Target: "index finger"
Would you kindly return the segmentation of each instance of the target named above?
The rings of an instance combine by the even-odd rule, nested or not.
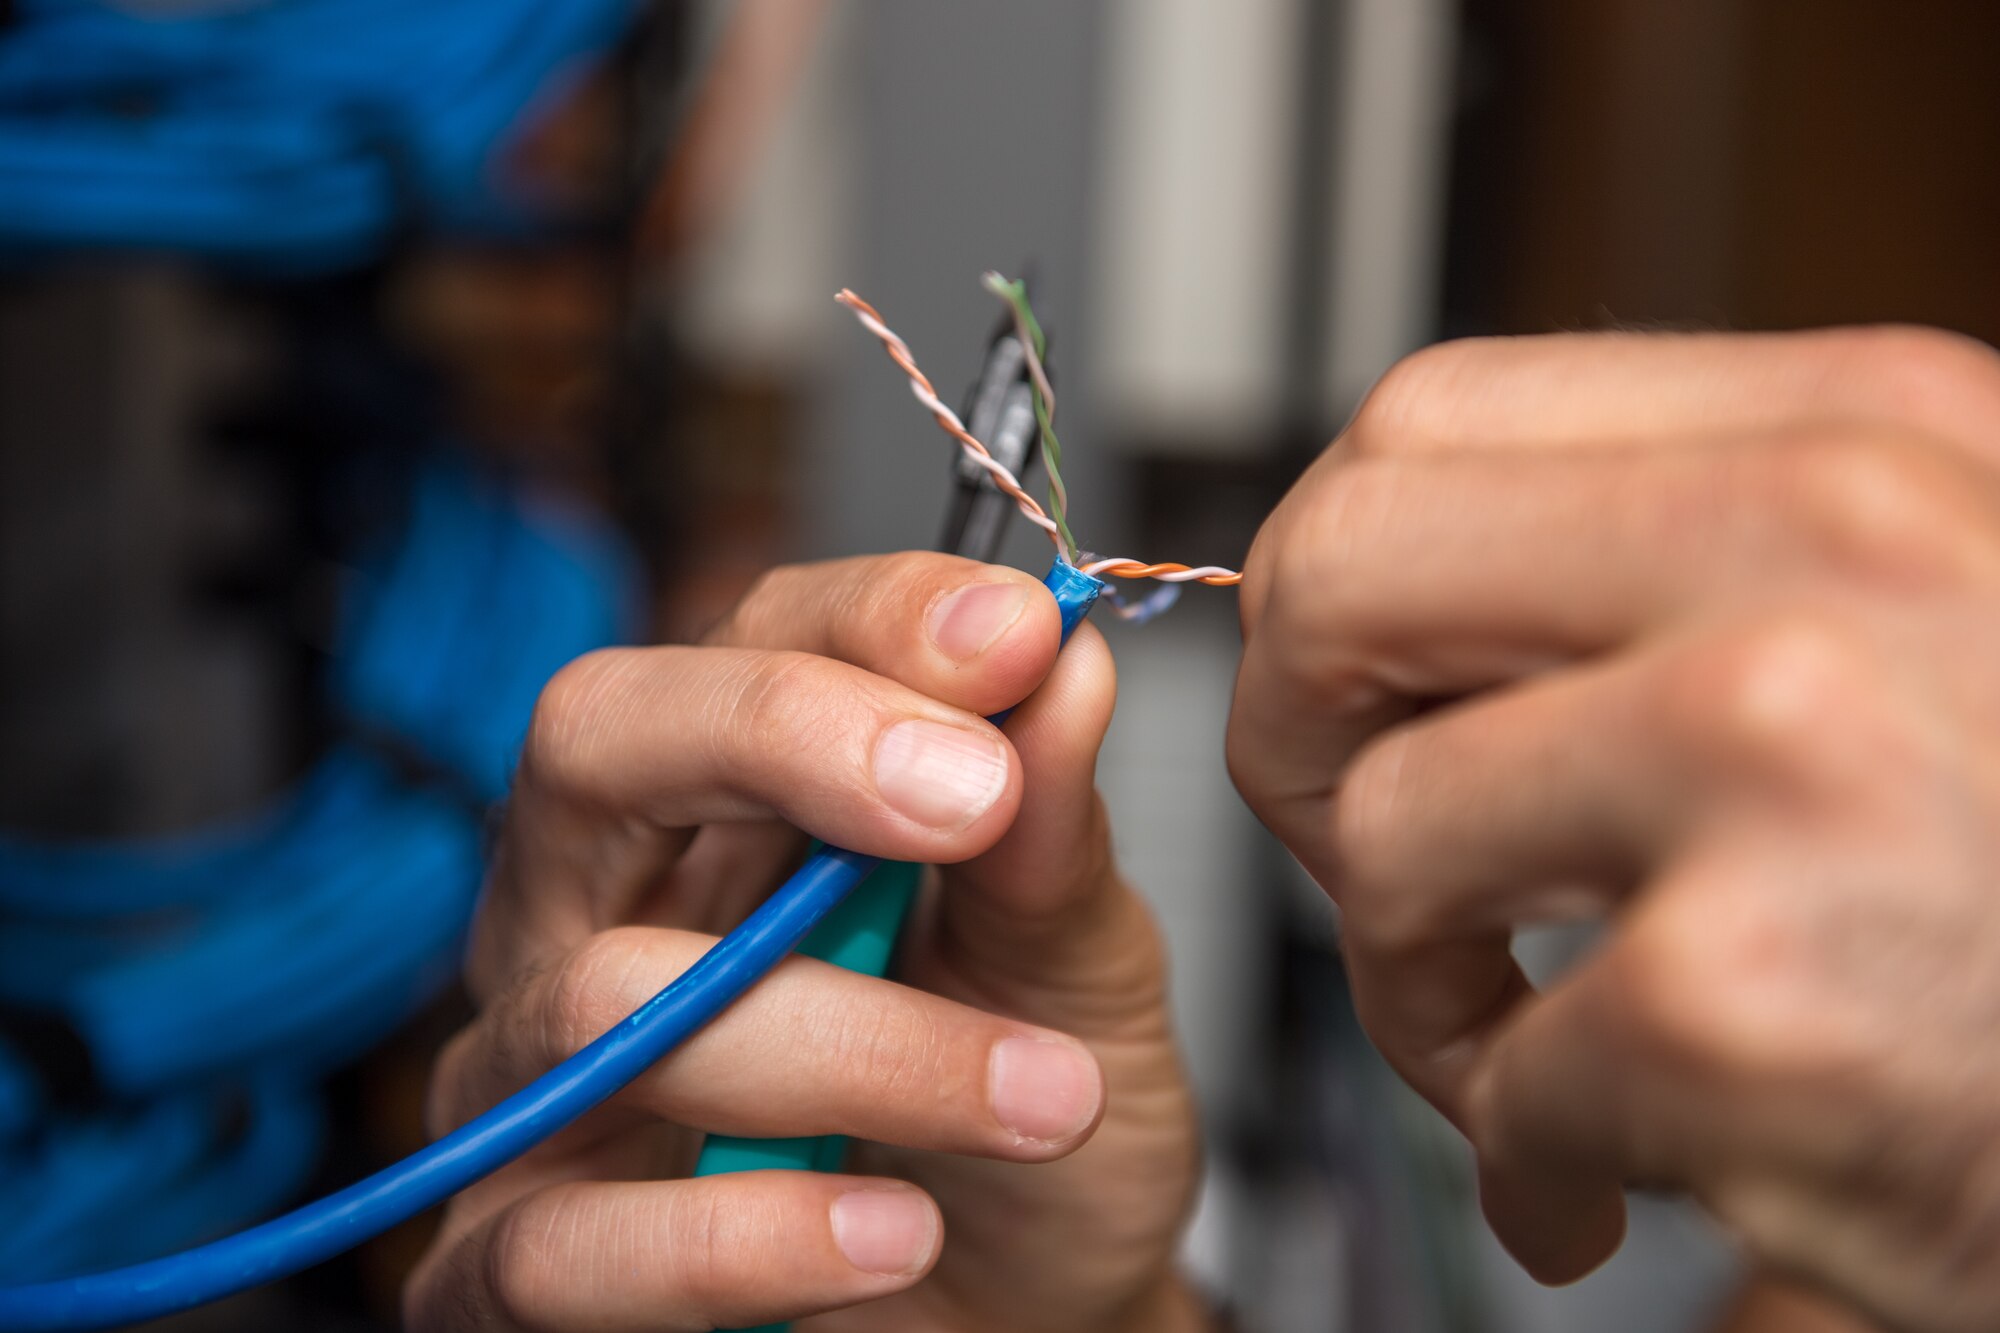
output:
[[[1621,332],[1467,339],[1434,345],[1403,360],[1374,387],[1345,435],[1354,454],[1611,448],[1704,436],[1741,436],[1807,424],[1888,425],[1949,441],[1990,463],[2000,462],[2000,355],[1974,339],[1926,327],[1874,326],[1758,334]]]
[[[2000,353],[1975,339],[1930,328],[1877,326],[1771,334],[1602,333],[1460,339],[1427,347],[1398,363],[1371,390],[1344,431],[1293,487],[1258,537],[1257,548],[1291,519],[1296,497],[1353,460],[1458,453],[1537,453],[1636,449],[1705,441],[1756,439],[1776,432],[1891,427],[1895,434],[1933,439],[1984,465],[2000,465]],[[1248,577],[1239,601],[1246,630],[1260,621],[1268,598],[1268,580]]]
[[[984,848],[1009,824],[1019,781],[1011,751],[977,716],[1016,703],[1045,676],[1060,644],[1060,617],[1041,582],[1021,572],[946,556],[899,555],[782,569],[764,577],[700,648],[660,648],[599,654],[565,669],[543,694],[523,757],[471,954],[476,984],[487,989],[534,957],[626,920],[670,877],[700,823],[782,818],[843,845],[900,859],[951,861]],[[975,794],[988,800],[961,820],[943,805]],[[882,783],[890,759],[902,775],[893,792]],[[949,771],[963,771],[980,792],[952,783]]]
[[[985,716],[1017,704],[1047,675],[1060,642],[1060,615],[1052,595],[1039,579],[1009,567],[984,564],[953,555],[909,552],[781,567],[765,574],[724,621],[703,637],[704,644],[807,652],[861,667],[952,706]]]

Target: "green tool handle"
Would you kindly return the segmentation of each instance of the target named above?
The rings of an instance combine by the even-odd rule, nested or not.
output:
[[[885,975],[904,919],[920,885],[923,866],[889,862],[875,869],[803,942],[796,952],[871,976]],[[845,1156],[846,1140],[840,1136],[768,1139],[709,1136],[703,1145],[694,1174],[699,1177],[762,1169],[838,1171]],[[788,1325],[776,1324],[738,1333],[783,1333]]]

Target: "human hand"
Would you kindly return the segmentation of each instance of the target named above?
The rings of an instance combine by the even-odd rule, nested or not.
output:
[[[1618,1247],[1624,1183],[1688,1189],[1762,1257],[1900,1329],[1968,1332],[2000,1326],[2000,809],[2000,363],[1979,345],[1929,332],[1885,328],[1776,336],[1578,336],[1447,344],[1395,369],[1268,522],[1247,562],[1241,600],[1246,645],[1230,730],[1231,769],[1249,802],[1339,903],[1357,1008],[1387,1059],[1466,1134],[1478,1154],[1483,1208],[1502,1242],[1541,1279],[1575,1279]],[[1580,915],[1611,919],[1601,949],[1538,997],[1509,955],[1514,928]]]
[[[1087,624],[1060,655],[1055,602],[1032,577],[951,557],[908,555],[776,570],[699,646],[595,653],[561,672],[539,702],[471,947],[467,977],[481,1014],[442,1054],[432,1086],[432,1130],[459,1125],[589,1042],[678,974],[777,884],[805,852],[804,828],[834,844],[898,860],[946,865],[913,914],[899,953],[901,985],[795,958],[604,1108],[456,1199],[405,1297],[412,1329],[703,1330],[802,1319],[801,1330],[1167,1330],[1201,1325],[1171,1263],[1196,1172],[1192,1107],[1168,1030],[1160,941],[1146,907],[1117,874],[1091,775],[1115,694],[1109,649]],[[763,1137],[853,1135],[850,1176],[764,1171],[683,1181],[703,1132]],[[981,718],[1024,699],[1003,734]]]
[[[1713,1333],[1880,1333],[1874,1324],[1858,1322],[1853,1314],[1829,1303],[1822,1297],[1767,1278],[1753,1277],[1722,1313]]]

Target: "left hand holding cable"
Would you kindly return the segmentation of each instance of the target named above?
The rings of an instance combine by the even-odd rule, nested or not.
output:
[[[1172,1270],[1196,1169],[1192,1107],[1170,1039],[1158,935],[1143,903],[1116,873],[1091,775],[1114,695],[1109,650],[1086,624],[1058,657],[1054,602],[1032,577],[950,557],[908,555],[778,570],[699,646],[599,653],[567,669],[543,696],[478,922],[467,975],[483,1012],[442,1056],[432,1090],[433,1129],[459,1123],[568,1055],[675,976],[778,881],[805,848],[797,827],[862,853],[948,864],[914,914],[899,956],[902,985],[796,958],[610,1104],[456,1200],[406,1299],[413,1329],[699,1329],[794,1319],[806,1330],[1164,1330],[1202,1327],[1199,1308]],[[691,1161],[699,1131],[759,1136],[854,1135],[849,1176],[765,1172],[675,1181]],[[956,782],[923,768],[900,727],[991,754],[992,782]],[[1001,735],[980,718],[1028,695]]]

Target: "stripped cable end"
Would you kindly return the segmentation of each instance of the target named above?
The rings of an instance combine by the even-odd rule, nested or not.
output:
[[[1046,343],[1020,282],[989,271],[982,280],[989,290],[1003,297],[1013,311],[1035,385],[1038,423],[1041,429],[1045,464],[1050,475],[1053,516],[1026,492],[1016,476],[996,459],[941,399],[902,338],[887,325],[877,309],[846,287],[835,295],[881,343],[890,358],[907,377],[913,395],[957,443],[972,463],[987,472],[1029,521],[1045,531],[1057,548],[1059,561],[1092,578],[1153,578],[1170,585],[1196,581],[1212,586],[1240,585],[1242,573],[1217,566],[1192,567],[1176,562],[1146,563],[1126,557],[1088,558],[1079,550],[1067,524],[1067,495],[1060,478],[1061,453],[1053,432],[1054,398],[1039,357]],[[1129,619],[1150,619],[1172,602],[1150,598],[1129,605],[1153,609],[1119,613]]]

